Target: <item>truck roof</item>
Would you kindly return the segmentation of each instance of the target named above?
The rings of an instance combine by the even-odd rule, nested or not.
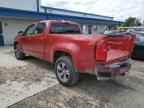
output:
[[[80,24],[75,22],[63,20],[44,20],[39,22],[44,22],[49,23],[47,22],[58,23],[64,23],[71,24],[75,24],[79,25]]]

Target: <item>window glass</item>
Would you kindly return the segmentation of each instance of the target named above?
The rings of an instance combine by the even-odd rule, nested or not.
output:
[[[36,28],[37,34],[43,33],[45,29],[46,24],[44,23],[38,23]]]
[[[31,25],[25,30],[24,35],[32,35],[36,34],[35,24],[34,24],[32,25]]]
[[[80,30],[79,26],[75,24],[60,24],[62,23],[58,24],[60,23],[54,23],[56,24],[52,24],[50,33],[61,34],[59,33],[66,34],[80,34],[81,33]]]
[[[136,37],[136,42],[144,42],[144,35],[141,34],[137,34]]]

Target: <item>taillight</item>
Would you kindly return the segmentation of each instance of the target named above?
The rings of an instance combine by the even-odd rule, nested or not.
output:
[[[104,40],[99,42],[96,44],[96,60],[101,61],[105,61],[107,58],[107,42]]]

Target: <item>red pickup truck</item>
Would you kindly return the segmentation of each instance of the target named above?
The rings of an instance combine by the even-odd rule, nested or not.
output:
[[[82,34],[81,29],[79,24],[74,22],[57,20],[50,20],[48,21],[41,21],[37,23],[33,24],[30,25],[24,32],[20,31],[16,37],[14,43],[14,45],[15,55],[18,60],[22,60],[23,59],[27,56],[31,56],[50,62],[54,64],[54,69],[58,80],[62,85],[67,86],[71,86],[77,83],[79,79],[79,73],[87,73],[96,75],[98,80],[104,80],[111,79],[118,75],[125,75],[125,73],[129,71],[131,67],[131,63],[130,59],[134,44],[135,36],[130,34],[108,35],[100,35],[96,34],[94,35],[90,35]]]

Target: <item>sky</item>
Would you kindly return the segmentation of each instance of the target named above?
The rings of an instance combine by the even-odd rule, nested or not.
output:
[[[132,17],[136,17],[140,19],[140,20],[144,20],[144,0],[43,0],[41,1],[43,6],[55,7],[56,8],[64,9],[76,11],[89,13],[101,15],[110,16],[114,17],[114,20],[120,20],[122,21],[131,16]]]

